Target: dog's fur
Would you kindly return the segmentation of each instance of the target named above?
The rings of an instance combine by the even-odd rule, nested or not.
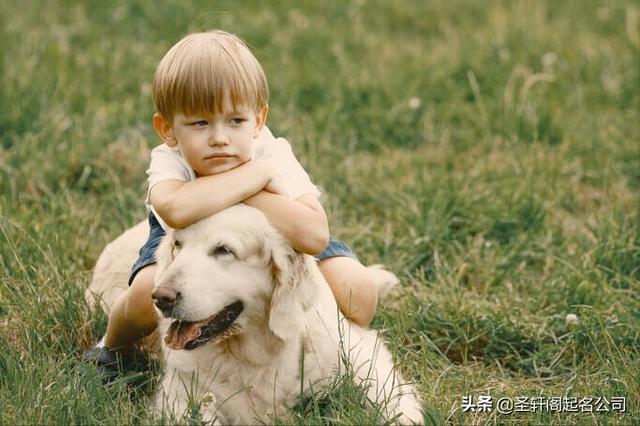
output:
[[[173,320],[199,321],[218,313],[233,302],[242,301],[244,309],[231,328],[218,339],[192,350],[173,350],[163,343],[162,351],[165,364],[165,374],[155,399],[155,410],[180,417],[187,411],[189,402],[201,403],[204,419],[236,424],[248,424],[282,412],[299,398],[301,389],[306,394],[319,391],[346,368],[351,368],[358,383],[366,387],[369,400],[377,401],[387,420],[397,416],[400,423],[423,422],[420,405],[414,386],[406,383],[394,369],[391,355],[375,331],[363,329],[345,320],[339,312],[331,292],[312,257],[295,252],[259,211],[244,205],[238,205],[203,220],[187,228],[169,233],[157,250],[158,268],[155,286],[175,289],[181,293],[169,319],[160,315],[159,333],[164,336]],[[99,260],[86,298],[91,304],[101,294],[102,305],[106,312],[126,286],[126,273],[133,260],[131,247],[140,247],[146,226],[140,224],[108,245]],[[393,276],[387,270],[371,269],[379,287],[384,287]],[[231,250],[231,254],[215,251],[222,245]]]

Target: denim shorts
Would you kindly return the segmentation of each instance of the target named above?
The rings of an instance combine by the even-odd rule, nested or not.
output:
[[[156,263],[155,252],[166,233],[157,220],[151,211],[148,218],[150,229],[149,237],[147,241],[142,247],[139,252],[139,256],[132,268],[128,283],[130,286],[139,271],[149,265]],[[325,250],[317,256],[315,256],[318,261],[333,257],[349,257],[358,260],[358,257],[349,245],[330,236],[329,243]]]

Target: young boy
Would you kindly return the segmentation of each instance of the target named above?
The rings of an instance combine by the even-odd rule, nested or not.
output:
[[[320,193],[295,158],[287,141],[281,138],[276,139],[264,125],[268,114],[268,89],[266,77],[258,61],[238,37],[221,31],[192,34],[182,39],[168,51],[158,66],[155,74],[153,91],[157,112],[153,118],[153,126],[164,143],[152,150],[148,173],[149,187],[146,202],[149,210],[150,236],[133,268],[129,282],[130,288],[114,305],[110,313],[106,335],[95,347],[85,353],[85,359],[94,362],[103,373],[113,372],[117,365],[118,354],[129,355],[136,341],[152,332],[157,324],[151,296],[156,270],[154,252],[168,228],[183,228],[203,218],[241,202],[261,210],[297,251],[317,256],[320,269],[330,286],[341,310],[351,321],[366,327],[376,311],[377,292],[367,270],[347,245],[329,237],[326,215],[318,199]]]

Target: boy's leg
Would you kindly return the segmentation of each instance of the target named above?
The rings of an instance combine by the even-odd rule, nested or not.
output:
[[[105,347],[126,353],[131,351],[136,341],[150,334],[156,328],[157,323],[151,295],[154,285],[154,281],[157,265],[152,264],[145,267],[138,272],[128,290],[114,304],[109,314],[109,319],[104,341]]]
[[[341,311],[348,319],[363,327],[367,327],[371,321],[376,311],[378,299],[377,288],[369,270],[357,260],[344,256],[325,258],[319,262],[319,267],[330,287]]]

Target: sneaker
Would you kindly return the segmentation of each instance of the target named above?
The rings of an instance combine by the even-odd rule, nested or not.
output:
[[[146,371],[149,365],[148,359],[141,353],[137,353],[133,356],[127,357],[117,351],[107,348],[101,340],[94,346],[83,353],[83,361],[94,365],[105,383],[111,382],[119,376],[125,376],[129,373],[138,373]]]

